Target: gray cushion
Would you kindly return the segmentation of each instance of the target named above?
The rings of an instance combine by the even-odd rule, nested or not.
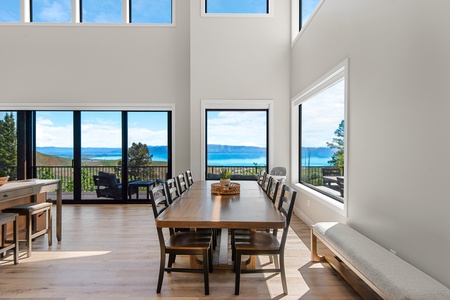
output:
[[[334,248],[350,263],[370,281],[382,291],[388,298],[393,300],[408,299],[435,299],[437,300],[450,299],[450,289],[431,277],[374,242],[348,226],[342,223],[330,222],[321,222],[313,225],[316,235],[321,236]]]

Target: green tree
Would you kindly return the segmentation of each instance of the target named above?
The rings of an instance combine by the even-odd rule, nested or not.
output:
[[[152,163],[152,157],[154,156],[150,153],[147,145],[139,142],[140,143],[133,143],[128,150],[128,155],[129,163],[128,161],[129,170],[129,174],[132,178],[151,179],[153,174],[153,173],[149,167]]]
[[[7,175],[13,175],[8,173],[8,167],[12,167],[16,166],[17,162],[17,139],[15,123],[14,117],[12,113],[6,113],[3,119],[4,120],[0,120],[0,175],[4,176]]]
[[[344,167],[344,120],[342,120],[338,127],[338,129],[336,129],[334,133],[337,137],[333,138],[332,142],[327,142],[327,146],[332,149],[337,149],[337,151],[333,153],[332,159],[327,162],[335,166]]]

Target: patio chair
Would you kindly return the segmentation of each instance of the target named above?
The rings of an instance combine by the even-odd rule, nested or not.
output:
[[[98,175],[93,175],[94,181],[96,188],[96,193],[97,197],[113,198],[114,200],[118,200],[122,199],[122,185],[119,180],[114,173],[109,173],[100,171]],[[129,192],[128,190],[129,195],[137,194],[139,188],[133,187],[129,187]]]

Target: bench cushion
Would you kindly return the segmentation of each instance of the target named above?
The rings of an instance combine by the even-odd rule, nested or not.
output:
[[[320,222],[313,225],[315,235],[321,237],[329,243],[337,252],[376,286],[390,299],[450,299],[450,289],[428,275],[413,266],[345,224],[333,222]]]

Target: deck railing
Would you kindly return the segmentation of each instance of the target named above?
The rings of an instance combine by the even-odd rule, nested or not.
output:
[[[239,178],[241,179],[245,179],[245,177],[251,178],[253,181],[253,176],[259,175],[262,170],[266,170],[266,166],[207,166],[207,179],[218,179],[221,172],[225,170],[227,171],[231,171],[232,172],[232,176],[235,175],[243,175]]]
[[[62,182],[63,192],[69,192],[73,191],[74,185],[73,168],[69,166],[37,166],[36,169],[37,178],[42,179],[61,179]],[[93,175],[98,175],[99,171],[117,174],[117,179],[121,177],[121,166],[82,166],[81,170],[82,192],[91,192],[95,191],[95,187],[93,179]],[[158,178],[165,179],[168,171],[168,166],[130,166],[128,168],[129,180],[154,180]]]
[[[311,166],[307,167],[302,165],[301,170],[301,181],[304,182],[308,183],[315,186],[320,186],[324,185],[323,182],[323,171],[321,171],[325,168],[330,168],[330,166]],[[342,167],[341,174],[342,176],[343,174],[343,169]]]

